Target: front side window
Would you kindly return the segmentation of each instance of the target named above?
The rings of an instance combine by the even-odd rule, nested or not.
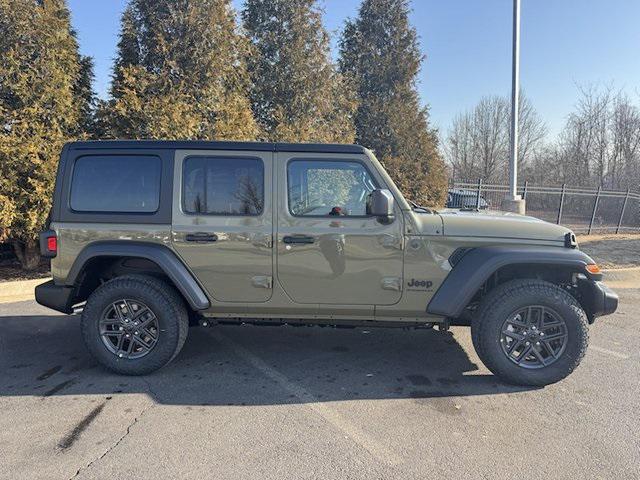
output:
[[[73,172],[70,197],[70,205],[72,210],[79,212],[147,213],[153,213],[158,210],[160,195],[161,161],[159,157],[151,155],[91,155],[78,158],[75,162]]]
[[[264,168],[262,160],[250,158],[190,157],[184,160],[183,177],[183,212],[193,214],[224,215],[261,215],[264,204]]]
[[[338,161],[294,160],[288,164],[288,198],[290,213],[296,216],[367,216],[367,202],[370,194],[376,188],[376,184],[364,166],[360,162]]]

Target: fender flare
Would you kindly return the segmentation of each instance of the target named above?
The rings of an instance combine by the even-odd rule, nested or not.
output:
[[[427,305],[427,313],[452,318],[458,318],[481,287],[498,269],[511,265],[548,265],[552,267],[569,267],[584,275],[591,280],[598,281],[602,279],[602,274],[592,274],[586,270],[586,265],[596,263],[581,250],[555,247],[545,247],[489,246],[473,248],[463,253],[461,257],[456,255],[459,259]]]
[[[88,262],[95,258],[102,257],[137,257],[149,260],[158,265],[184,297],[193,310],[204,310],[210,307],[210,301],[202,288],[192,274],[174,252],[164,245],[123,241],[104,241],[90,244],[81,251],[74,262],[65,280],[66,286],[74,286]]]

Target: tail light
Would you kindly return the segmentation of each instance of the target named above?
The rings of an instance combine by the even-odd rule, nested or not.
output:
[[[52,258],[57,255],[58,247],[58,241],[57,236],[55,231],[51,230],[48,230],[40,233],[40,249],[42,257]]]
[[[47,237],[47,251],[50,253],[57,253],[57,236]]]

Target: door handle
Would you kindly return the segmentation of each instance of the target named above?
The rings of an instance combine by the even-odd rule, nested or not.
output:
[[[218,241],[218,235],[204,232],[198,232],[194,233],[186,234],[185,239],[187,242],[206,243],[210,243]]]
[[[315,242],[315,238],[311,236],[296,235],[294,236],[284,236],[282,241],[286,244],[312,244]]]

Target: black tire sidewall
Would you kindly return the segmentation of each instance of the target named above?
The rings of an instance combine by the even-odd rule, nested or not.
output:
[[[571,296],[556,286],[548,284],[544,289],[513,287],[517,291],[504,300],[496,304],[480,319],[475,333],[478,352],[485,364],[496,374],[510,383],[523,385],[542,386],[554,383],[564,378],[574,370],[584,354],[586,331],[584,313]],[[558,314],[566,324],[568,337],[566,347],[560,358],[550,365],[536,369],[529,369],[519,366],[509,359],[503,351],[500,341],[502,327],[506,319],[520,309],[532,305],[540,305],[549,308]]]
[[[162,292],[150,284],[136,279],[127,279],[123,278],[110,281],[101,286],[89,297],[82,314],[82,332],[85,343],[91,354],[103,365],[109,369],[119,373],[131,375],[140,375],[149,373],[163,366],[172,359],[179,345],[179,326],[177,320],[179,316],[171,302],[166,299]],[[100,319],[105,309],[112,303],[125,298],[142,302],[153,312],[157,319],[159,328],[158,342],[146,356],[136,359],[120,358],[110,351],[104,344],[101,338],[99,326]]]

